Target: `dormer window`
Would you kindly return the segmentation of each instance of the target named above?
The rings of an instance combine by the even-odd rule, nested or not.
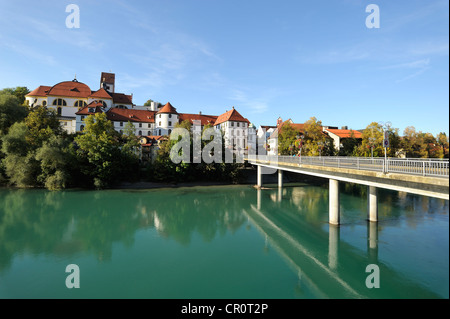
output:
[[[93,108],[89,108],[89,113],[95,113],[95,109]]]

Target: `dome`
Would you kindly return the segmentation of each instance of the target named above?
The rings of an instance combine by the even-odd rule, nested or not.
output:
[[[88,98],[91,94],[91,89],[85,84],[75,80],[73,81],[67,81],[61,82],[55,85],[48,91],[48,95],[67,97],[82,98]]]

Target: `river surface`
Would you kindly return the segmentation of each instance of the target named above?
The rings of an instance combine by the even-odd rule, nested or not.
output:
[[[250,186],[213,186],[142,190],[62,191],[0,189],[0,298],[158,298],[171,299],[224,298],[286,299],[299,298],[449,298],[449,201],[379,189],[379,223],[367,222],[367,202],[364,188],[341,185],[341,226],[337,227],[328,225],[328,190],[326,185],[312,185],[297,183],[285,187],[257,190]],[[75,265],[78,270],[66,269],[67,265]],[[80,288],[67,288],[77,283]]]

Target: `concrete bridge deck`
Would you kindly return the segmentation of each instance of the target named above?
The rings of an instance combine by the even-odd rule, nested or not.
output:
[[[349,182],[368,186],[368,220],[378,222],[377,188],[382,188],[449,200],[449,164],[448,160],[422,160],[414,159],[390,160],[381,158],[350,158],[328,157],[307,157],[267,156],[249,156],[245,159],[250,163],[257,166],[257,186],[262,187],[262,174],[272,174],[278,172],[278,186],[282,188],[283,171],[288,171],[300,174],[310,175],[330,179],[329,204],[330,224],[338,225],[340,220],[339,205],[339,182]]]

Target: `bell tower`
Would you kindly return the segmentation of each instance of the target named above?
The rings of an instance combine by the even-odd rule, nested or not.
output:
[[[105,90],[109,93],[114,93],[115,85],[115,75],[114,73],[110,73],[102,72],[101,75],[100,84],[100,88],[106,89]]]

